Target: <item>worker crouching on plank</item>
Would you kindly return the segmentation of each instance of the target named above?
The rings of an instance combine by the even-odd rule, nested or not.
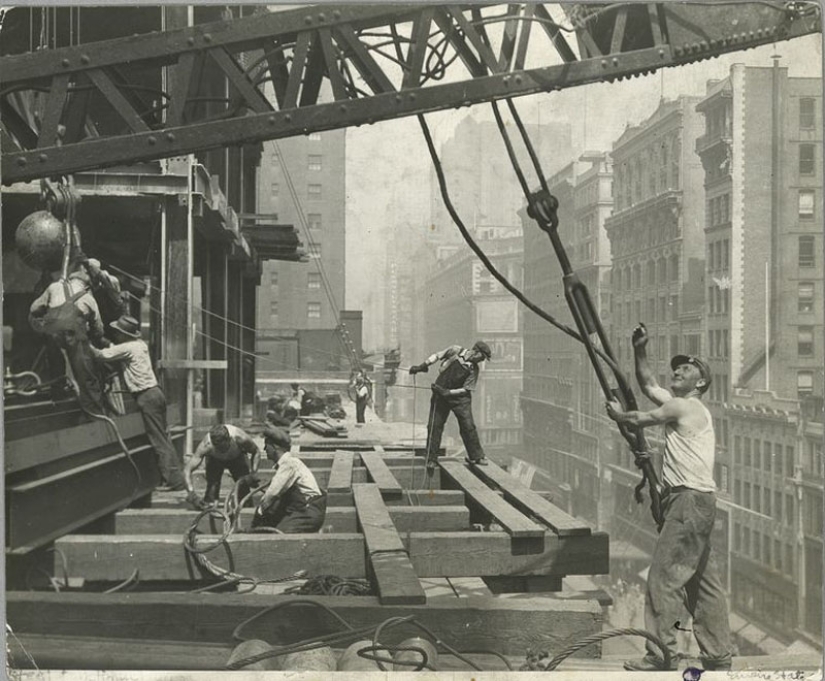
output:
[[[110,324],[115,340],[114,344],[102,349],[91,347],[91,351],[94,357],[102,362],[119,365],[123,382],[135,400],[140,410],[148,438],[156,454],[162,478],[162,485],[156,489],[163,491],[185,489],[180,458],[167,432],[167,406],[165,396],[159,386],[151,364],[148,346],[140,337],[140,323],[132,317],[124,315]]]
[[[427,372],[430,365],[440,360],[439,375],[431,386],[432,390],[428,427],[427,465],[432,469],[437,459],[444,426],[451,410],[458,422],[461,437],[466,450],[468,463],[479,465],[486,465],[486,460],[472,415],[472,392],[477,384],[480,362],[491,359],[491,351],[488,345],[482,341],[478,341],[470,350],[456,344],[430,356],[425,362],[411,367],[409,371],[411,375],[421,372]]]
[[[312,472],[302,461],[290,453],[291,440],[288,432],[268,425],[264,431],[265,450],[268,458],[276,465],[275,473],[255,512],[252,522],[252,529],[265,527],[275,529],[283,533],[311,533],[320,531],[325,519],[327,500],[326,494],[322,492]]]
[[[708,365],[698,357],[678,355],[671,359],[672,377],[670,391],[660,387],[648,362],[646,352],[648,337],[644,325],[640,324],[633,333],[636,374],[641,390],[657,407],[650,412],[624,411],[616,400],[607,403],[607,413],[616,422],[640,427],[664,425],[665,442],[662,475],[664,487],[662,497],[664,520],[654,552],[647,585],[645,619],[646,629],[656,634],[671,652],[671,669],[677,669],[676,631],[685,606],[693,619],[692,628],[698,643],[705,670],[731,669],[731,647],[727,602],[714,557],[711,540],[716,510],[716,487],[714,479],[715,437],[711,414],[700,400],[712,381]],[[658,648],[648,641],[646,655],[642,660],[625,663],[625,670],[663,670],[663,662],[657,655]]]
[[[260,451],[257,445],[249,435],[239,427],[228,424],[220,424],[214,426],[203,439],[187,462],[184,469],[184,479],[188,494],[187,499],[191,505],[200,510],[218,501],[224,469],[229,471],[234,481],[238,483],[238,501],[243,500],[250,492],[249,483],[260,463]],[[206,491],[202,501],[193,488],[192,473],[205,459],[206,463]],[[247,458],[246,454],[251,454],[251,469]]]

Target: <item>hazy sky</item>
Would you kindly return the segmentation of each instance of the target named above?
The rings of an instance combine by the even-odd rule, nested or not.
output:
[[[429,220],[429,177],[431,162],[417,120],[408,118],[347,130],[347,278],[346,307],[364,310],[365,347],[381,341],[382,313],[376,293],[382,285],[380,273],[384,262],[383,241],[386,228],[391,223],[408,222],[425,230]],[[522,97],[515,100],[525,122],[570,121],[573,132],[573,147],[577,155],[586,150],[609,150],[628,124],[637,124],[652,114],[661,98],[705,94],[707,80],[726,78],[733,63],[770,67],[774,53],[781,56],[780,65],[788,67],[791,76],[822,77],[821,35],[812,35],[681,67],[664,69],[655,74],[620,82],[588,85],[553,93]],[[490,104],[479,104],[472,107],[426,115],[437,142],[443,142],[450,137],[458,121],[469,115],[485,120],[493,120]],[[505,153],[501,148],[489,153]]]

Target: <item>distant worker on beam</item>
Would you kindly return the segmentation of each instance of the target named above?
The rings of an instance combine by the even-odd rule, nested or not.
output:
[[[290,453],[291,440],[287,431],[267,425],[263,434],[267,458],[275,464],[275,473],[257,508],[252,521],[252,529],[263,528],[271,528],[283,533],[310,533],[319,532],[324,523],[327,503],[326,493],[321,490],[313,473],[299,458]]]
[[[238,501],[243,500],[250,492],[249,479],[257,471],[260,460],[260,450],[252,438],[239,427],[229,424],[220,424],[214,426],[199,444],[192,456],[188,460],[184,468],[184,480],[188,494],[187,499],[195,508],[203,508],[216,502],[219,497],[222,477],[225,470],[229,470],[234,482],[241,481],[238,487]],[[192,473],[206,460],[206,490],[202,501],[193,488]],[[247,458],[246,454],[251,454],[251,467]]]
[[[607,402],[607,413],[615,422],[641,427],[664,425],[665,441],[662,475],[664,487],[662,494],[664,521],[655,547],[647,584],[645,617],[646,629],[659,637],[671,652],[671,670],[678,669],[677,632],[685,606],[693,618],[692,629],[697,641],[705,670],[730,670],[732,653],[726,597],[710,542],[716,513],[716,487],[714,479],[715,443],[712,416],[701,400],[712,381],[710,369],[704,361],[695,356],[677,355],[670,362],[673,373],[670,391],[660,386],[648,361],[646,351],[648,336],[644,325],[640,324],[632,334],[637,379],[642,391],[657,407],[650,412],[624,411],[618,401]],[[646,656],[640,660],[625,663],[626,670],[653,671],[665,668],[656,646],[648,641]]]
[[[457,419],[461,436],[467,453],[467,462],[476,465],[487,465],[486,459],[472,415],[472,393],[477,384],[480,363],[491,359],[491,350],[485,342],[477,341],[470,350],[456,344],[430,356],[425,362],[411,367],[409,371],[411,375],[428,371],[430,365],[440,360],[439,375],[431,386],[432,392],[428,425],[427,467],[433,469],[437,460],[444,426],[451,411]]]

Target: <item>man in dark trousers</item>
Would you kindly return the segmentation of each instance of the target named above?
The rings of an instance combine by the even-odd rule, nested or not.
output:
[[[672,653],[670,669],[678,669],[677,632],[685,606],[693,618],[692,629],[700,648],[700,655],[705,670],[730,670],[732,653],[726,597],[714,557],[711,540],[716,510],[716,487],[714,479],[715,439],[711,414],[700,400],[713,380],[708,365],[698,357],[678,355],[671,359],[672,377],[670,390],[660,387],[646,356],[648,338],[645,326],[640,324],[633,332],[632,340],[634,349],[637,380],[642,391],[656,406],[653,410],[624,412],[617,401],[607,402],[607,414],[616,422],[641,427],[664,426],[665,444],[662,471],[663,488],[662,497],[664,520],[654,551],[646,591],[645,628],[659,637]],[[658,647],[648,642],[646,656],[640,660],[625,663],[625,669],[643,671],[664,670]]]
[[[263,433],[267,458],[275,464],[275,473],[255,512],[252,523],[252,529],[264,527],[278,530],[282,533],[314,533],[320,531],[325,519],[327,499],[309,468],[298,458],[290,453],[291,441],[287,431],[267,425]]]
[[[356,409],[356,425],[361,425],[365,423],[365,413],[367,405],[371,398],[371,382],[367,377],[363,369],[357,372],[352,384],[355,393]]]
[[[158,491],[174,491],[184,489],[184,481],[181,469],[181,461],[167,432],[167,408],[165,396],[159,385],[151,364],[148,346],[140,337],[140,323],[132,317],[124,315],[110,324],[115,337],[115,343],[107,348],[100,349],[90,346],[92,355],[101,362],[119,365],[123,382],[135,400],[141,412],[148,438],[156,453],[163,482]]]
[[[184,468],[185,485],[188,492],[187,500],[196,508],[202,508],[218,501],[223,471],[228,470],[236,482],[253,474],[257,470],[260,459],[260,452],[258,446],[248,434],[239,427],[229,424],[220,424],[213,427],[200,443]],[[192,474],[205,459],[206,463],[206,491],[201,501],[193,489]],[[238,501],[242,500],[250,491],[248,480],[243,480],[238,487]],[[251,468],[247,458],[247,453],[252,455]]]
[[[477,341],[470,350],[455,344],[431,356],[424,362],[409,369],[411,375],[421,372],[427,372],[431,364],[440,361],[439,374],[432,386],[432,393],[428,423],[427,467],[430,472],[434,469],[440,446],[444,425],[451,410],[458,421],[460,432],[467,454],[468,463],[479,465],[486,465],[486,460],[472,415],[472,392],[477,384],[480,362],[491,359],[491,350],[485,342]]]

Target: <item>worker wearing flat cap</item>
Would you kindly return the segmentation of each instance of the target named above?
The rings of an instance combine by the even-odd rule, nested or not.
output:
[[[440,447],[443,429],[450,412],[454,414],[458,423],[461,437],[466,450],[468,463],[476,465],[486,465],[486,459],[472,415],[472,394],[477,384],[480,363],[491,359],[491,350],[485,342],[477,341],[470,350],[458,345],[454,345],[432,355],[423,363],[411,367],[409,371],[411,375],[428,371],[430,365],[440,361],[439,374],[432,386],[432,393],[428,423],[427,465],[430,472],[434,469]]]
[[[607,402],[607,414],[618,423],[640,427],[663,426],[665,442],[662,471],[662,506],[664,522],[657,540],[648,577],[645,616],[646,628],[667,645],[671,653],[671,669],[679,669],[676,631],[684,607],[693,617],[692,630],[699,645],[704,670],[723,670],[731,668],[731,644],[726,597],[715,560],[711,540],[716,510],[716,487],[713,474],[715,459],[715,436],[711,414],[700,400],[712,381],[711,371],[703,360],[695,356],[677,355],[671,359],[672,376],[670,390],[660,387],[645,353],[648,337],[642,323],[633,332],[632,341],[634,349],[637,380],[643,393],[657,406],[652,411],[624,411],[617,401]],[[625,662],[625,669],[643,671],[663,670],[664,666],[658,647],[648,642],[646,656],[640,660]]]
[[[267,425],[264,430],[263,434],[267,458],[275,464],[275,473],[256,510],[252,522],[252,529],[263,528],[271,528],[283,533],[312,533],[320,531],[325,519],[327,500],[326,493],[322,491],[310,469],[297,457],[290,452],[291,444],[290,436],[286,430]]]

